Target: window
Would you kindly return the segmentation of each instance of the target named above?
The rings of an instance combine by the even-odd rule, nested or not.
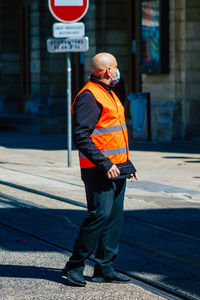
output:
[[[140,59],[141,73],[154,74],[167,73],[169,68],[169,53],[168,55],[169,47],[169,22],[168,18],[169,14],[169,8],[167,0],[141,0],[140,5],[140,49],[141,47]]]

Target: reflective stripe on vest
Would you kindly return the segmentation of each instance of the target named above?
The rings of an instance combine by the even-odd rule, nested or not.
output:
[[[97,102],[101,104],[102,108],[102,112],[100,118],[93,131],[91,135],[92,140],[96,146],[101,152],[105,156],[109,158],[113,164],[127,162],[129,153],[128,146],[128,134],[124,114],[124,109],[120,101],[116,95],[111,91],[112,97],[100,84],[94,83],[89,81],[77,96],[83,92],[83,91],[88,90],[92,93]],[[79,153],[80,167],[85,168],[95,167],[95,165],[90,161],[81,153]],[[76,97],[72,105],[72,114],[74,113],[74,109],[73,109]]]
[[[104,128],[98,128],[94,129],[93,134],[92,132],[92,136],[97,135],[111,133],[115,132],[120,131],[122,130],[122,126],[123,126],[124,131],[126,128],[127,130],[126,123],[121,124],[123,125],[121,126],[122,125],[117,125]]]
[[[127,148],[125,147],[120,147],[122,148],[118,148],[107,150],[101,150],[102,153],[106,156],[118,155],[119,154],[127,153]],[[86,158],[86,156],[84,156],[79,150],[79,157],[82,158]]]

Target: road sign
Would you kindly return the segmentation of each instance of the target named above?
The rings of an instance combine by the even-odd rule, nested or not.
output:
[[[58,38],[73,37],[81,37],[85,35],[85,27],[84,23],[79,22],[77,23],[73,23],[69,24],[63,23],[54,23],[53,26],[53,36]]]
[[[54,53],[77,52],[83,52],[88,51],[89,47],[89,44],[88,37],[82,37],[78,38],[51,38],[47,39],[47,48],[48,52]]]
[[[66,23],[73,23],[79,21],[86,13],[88,9],[89,4],[89,0],[48,0],[49,7],[50,11],[55,18],[59,21]]]

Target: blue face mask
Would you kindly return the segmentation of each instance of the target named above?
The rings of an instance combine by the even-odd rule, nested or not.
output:
[[[112,84],[115,85],[120,81],[120,73],[119,69],[117,69],[116,78],[112,78],[111,76],[112,82]]]

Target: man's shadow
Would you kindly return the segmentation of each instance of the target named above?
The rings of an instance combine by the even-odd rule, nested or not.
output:
[[[62,284],[69,286],[75,286],[67,280],[67,277],[63,277],[62,274],[62,270],[63,269],[32,266],[9,265],[8,265],[0,265],[0,277],[5,277],[22,278],[45,279],[43,280],[53,281],[57,283]],[[84,276],[87,281],[92,282],[91,277],[87,276]]]

